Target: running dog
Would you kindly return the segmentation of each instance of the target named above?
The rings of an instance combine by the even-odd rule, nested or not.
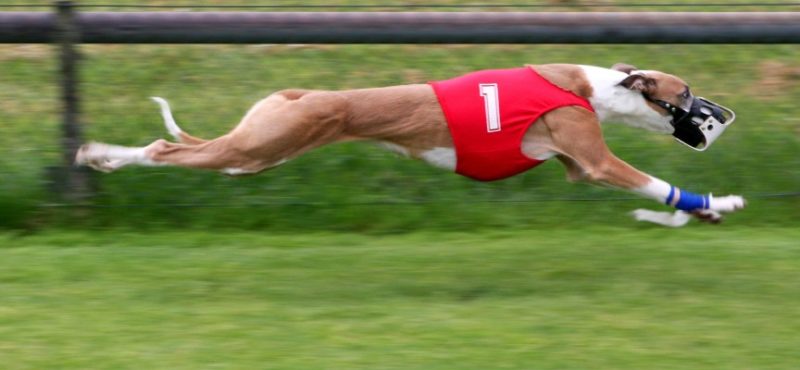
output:
[[[310,150],[330,143],[355,140],[373,141],[402,154],[480,181],[498,180],[520,173],[554,157],[565,166],[569,181],[587,181],[624,189],[678,209],[674,214],[641,210],[634,211],[635,218],[672,226],[683,226],[692,214],[701,220],[715,223],[721,221],[721,213],[737,211],[745,206],[745,199],[736,195],[719,197],[688,192],[636,169],[609,152],[602,135],[600,122],[614,121],[674,136],[677,140],[697,150],[705,150],[736,118],[732,111],[708,100],[693,96],[686,82],[675,76],[657,71],[638,70],[631,65],[617,64],[610,69],[585,65],[548,64],[509,69],[479,71],[448,80],[419,84],[340,91],[326,91],[293,89],[276,92],[255,104],[232,131],[214,140],[205,140],[184,133],[175,122],[166,100],[153,98],[159,104],[168,131],[179,143],[158,140],[145,147],[125,147],[94,142],[83,145],[76,155],[76,163],[107,172],[129,165],[159,166],[168,165],[216,170],[229,175],[254,174],[280,165]]]

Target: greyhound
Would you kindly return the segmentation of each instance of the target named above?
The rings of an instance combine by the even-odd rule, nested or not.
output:
[[[228,175],[254,174],[280,165],[312,149],[331,143],[347,141],[373,141],[401,154],[480,181],[499,180],[527,170],[550,158],[555,158],[565,166],[568,181],[585,181],[621,188],[676,208],[676,213],[635,210],[634,218],[670,226],[683,226],[692,215],[703,221],[718,223],[724,213],[743,209],[745,199],[739,195],[718,196],[691,193],[640,171],[615,156],[604,143],[600,122],[618,122],[673,136],[680,142],[698,150],[706,150],[735,119],[733,111],[692,94],[687,83],[674,75],[618,64],[610,68],[565,64],[544,64],[508,69],[478,71],[453,79],[428,83],[339,91],[289,89],[276,92],[256,103],[230,132],[213,140],[204,140],[188,134],[177,125],[165,99],[155,97],[168,130],[178,143],[158,140],[144,147],[126,147],[95,142],[84,144],[76,154],[76,164],[107,172],[129,165],[157,166],[168,165],[215,170]]]

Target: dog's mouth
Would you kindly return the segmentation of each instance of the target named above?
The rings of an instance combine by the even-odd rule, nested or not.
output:
[[[663,100],[655,99],[645,95],[646,99],[666,110],[672,117],[671,123],[674,128],[673,136],[680,142],[698,151],[705,151],[735,119],[735,112],[723,106],[701,97],[690,97],[682,106],[677,106]]]

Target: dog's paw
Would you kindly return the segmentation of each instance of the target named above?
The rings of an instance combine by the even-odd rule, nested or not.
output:
[[[681,227],[687,224],[691,217],[685,212],[679,210],[674,212],[675,213],[653,211],[645,209],[637,209],[632,212],[632,214],[637,221],[643,221],[650,222],[670,227]]]
[[[108,145],[100,143],[91,142],[81,146],[76,153],[74,164],[77,166],[88,166],[96,170],[107,173],[113,171],[115,168],[114,164],[106,155]]]
[[[105,144],[94,142],[89,142],[82,145],[78,150],[75,156],[74,165],[79,166],[89,166],[105,153]]]
[[[88,151],[89,149],[88,144],[85,144],[80,147],[76,153],[74,160],[74,165],[77,166],[83,166],[87,164],[88,162]]]
[[[719,212],[708,209],[704,210],[697,210],[692,212],[692,215],[701,221],[713,224],[718,224],[722,221],[723,217]]]
[[[746,204],[746,200],[742,197],[737,195],[727,195],[729,196],[718,197],[710,196],[709,203],[709,210],[717,212],[724,212],[726,213],[735,211],[744,208]]]

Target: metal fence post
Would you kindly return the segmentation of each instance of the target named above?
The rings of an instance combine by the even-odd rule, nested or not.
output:
[[[61,115],[62,125],[61,123],[62,170],[58,171],[59,175],[54,180],[55,189],[62,200],[71,203],[79,203],[86,200],[93,194],[92,175],[85,167],[77,167],[73,165],[74,157],[83,140],[79,116],[78,65],[80,56],[76,46],[80,41],[80,31],[76,20],[73,2],[66,0],[62,0],[55,3],[57,14],[56,31],[53,40],[58,43],[59,53],[59,76],[61,91],[62,110]]]

